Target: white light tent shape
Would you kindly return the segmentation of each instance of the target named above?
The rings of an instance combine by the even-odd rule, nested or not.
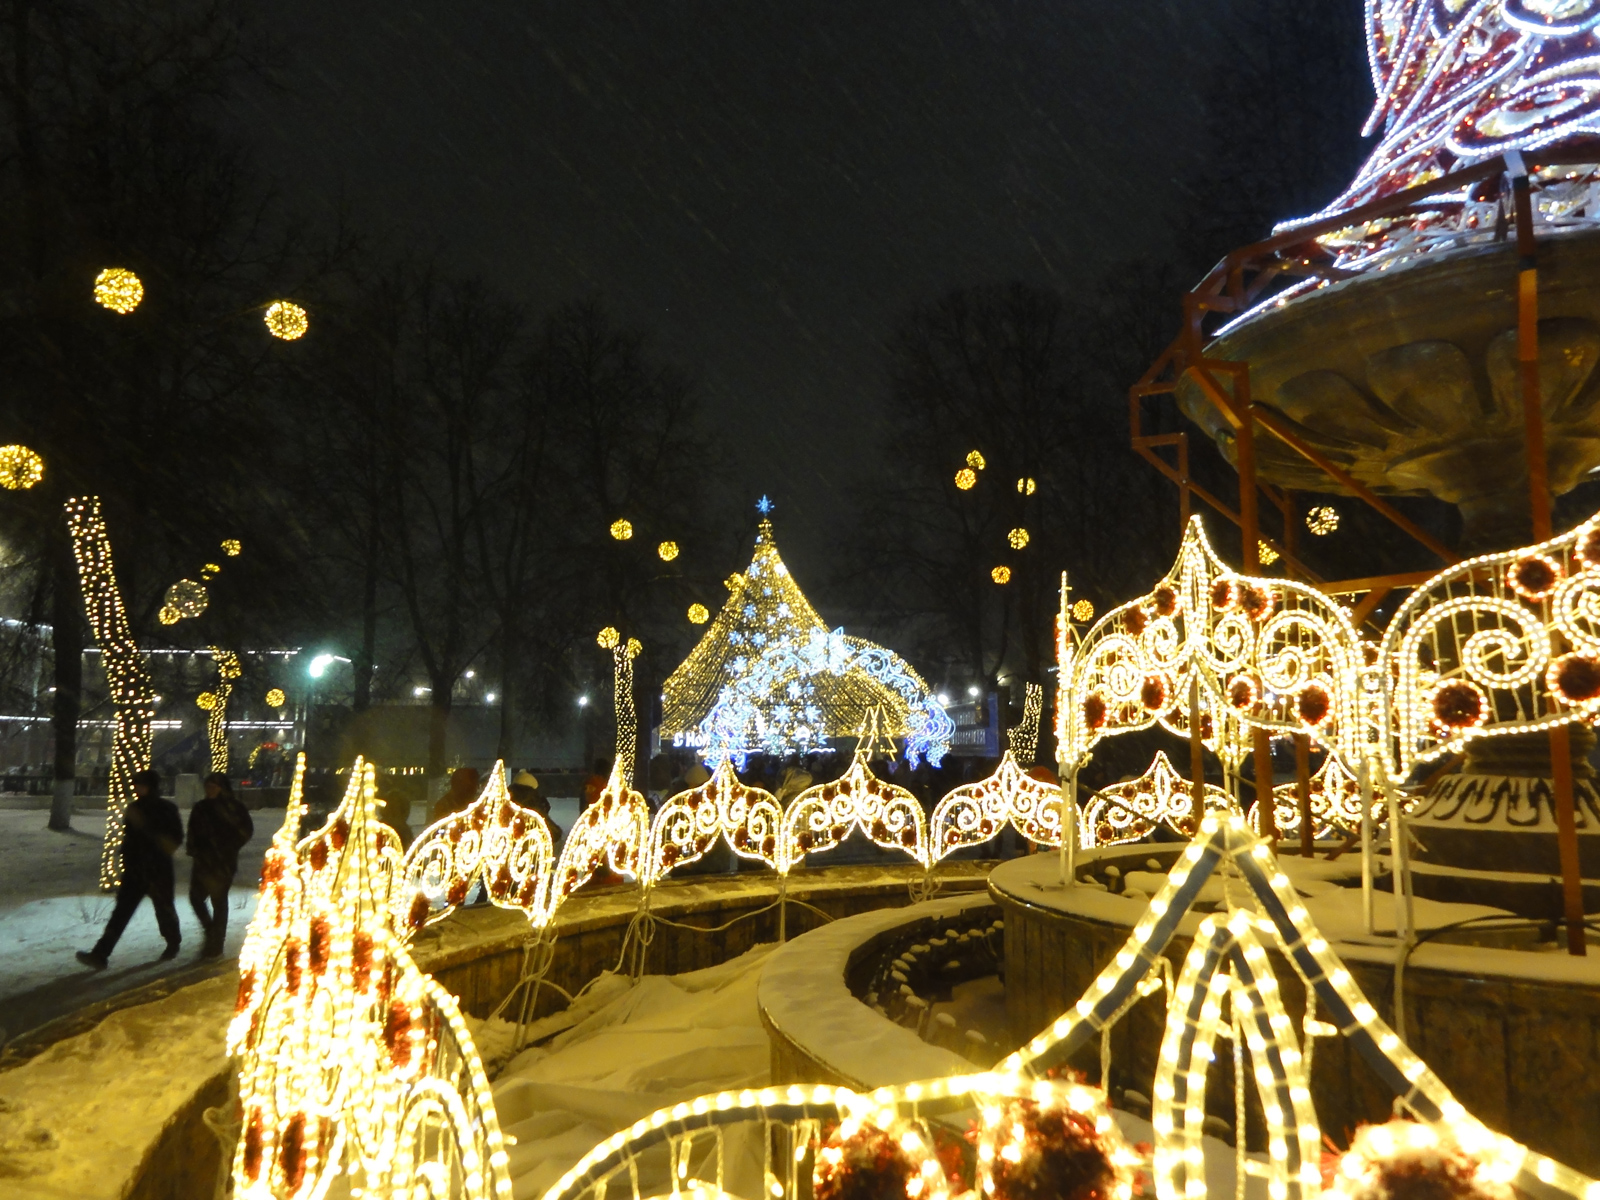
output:
[[[1153,1099],[1154,1163],[1158,1196],[1165,1200],[1205,1195],[1201,1128],[1205,1079],[1219,1020],[1221,991],[1231,991],[1242,1019],[1269,1137],[1268,1188],[1273,1200],[1310,1200],[1321,1192],[1320,1135],[1300,1046],[1258,933],[1268,933],[1306,980],[1328,1022],[1351,1040],[1364,1060],[1418,1120],[1448,1125],[1464,1147],[1475,1147],[1523,1184],[1536,1180],[1582,1200],[1600,1200],[1600,1183],[1485,1127],[1462,1106],[1438,1077],[1382,1020],[1314,923],[1265,843],[1251,834],[1241,815],[1209,815],[1122,948],[1074,1007],[996,1068],[1002,1073],[1033,1070],[1044,1056],[1068,1056],[1121,1017],[1150,979],[1160,979],[1161,955],[1205,883],[1226,859],[1232,861],[1260,908],[1259,917],[1244,909],[1204,916],[1170,998]]]

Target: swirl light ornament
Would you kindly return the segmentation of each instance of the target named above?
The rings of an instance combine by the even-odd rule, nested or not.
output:
[[[833,849],[858,828],[881,848],[902,851],[926,869],[933,865],[924,811],[914,794],[888,781],[879,780],[868,767],[865,753],[858,750],[848,770],[839,779],[814,786],[802,792],[783,814],[782,835],[778,844],[780,873],[785,873],[802,862],[807,854]]]
[[[304,755],[300,755],[285,816],[264,861],[259,905],[239,957],[240,987],[226,1046],[237,1062],[242,1130],[232,1154],[233,1194],[246,1200],[323,1196],[337,1176],[347,1176],[352,1194],[452,1196],[467,1200],[503,1200],[511,1191],[505,1151],[486,1074],[454,998],[415,966],[395,928],[392,893],[401,861],[398,837],[375,817],[374,768],[358,759],[342,802],[319,830],[297,841],[303,803]]]
[[[729,756],[739,765],[753,752],[787,753],[824,747],[829,739],[855,735],[874,706],[881,708],[883,734],[905,739],[906,757],[914,765],[924,759],[937,766],[948,749],[955,725],[921,677],[892,651],[826,626],[779,557],[769,520],[762,520],[749,569],[730,580],[730,596],[697,645],[665,682],[661,737],[676,746],[696,748],[709,766]]]
[[[1183,837],[1193,836],[1192,783],[1178,772],[1164,753],[1158,751],[1146,772],[1140,777],[1105,787],[1090,797],[1078,823],[1078,842],[1081,849],[1142,841],[1161,826]],[[1206,811],[1230,811],[1237,807],[1226,790],[1209,783],[1204,786]]]
[[[1075,645],[1062,645],[1056,731],[1063,763],[1078,764],[1101,737],[1162,724],[1177,731],[1186,725],[1191,684],[1197,684],[1202,713],[1229,715],[1221,732],[1263,728],[1274,734],[1314,732],[1318,741],[1356,762],[1371,706],[1360,686],[1365,664],[1362,643],[1346,612],[1321,592],[1296,580],[1245,577],[1230,570],[1212,551],[1198,517],[1193,517],[1185,534],[1176,564],[1148,595],[1107,612]],[[1242,756],[1245,747],[1229,743],[1229,752]]]
[[[1059,847],[1061,840],[1061,788],[1028,775],[1020,767],[1014,754],[1008,750],[993,773],[987,778],[952,789],[936,805],[929,821],[930,855],[937,862],[954,851],[990,841],[1009,824],[1026,839],[1037,844]]]
[[[647,882],[656,882],[673,870],[702,858],[722,839],[736,855],[776,868],[779,864],[778,844],[784,815],[775,797],[763,789],[742,784],[725,758],[704,785],[674,795],[658,810],[653,821],[644,860]]]

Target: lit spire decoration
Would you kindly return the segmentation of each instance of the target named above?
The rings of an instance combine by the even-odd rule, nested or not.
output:
[[[240,956],[240,987],[226,1046],[237,1059],[242,1130],[233,1153],[233,1194],[243,1200],[322,1197],[338,1174],[348,1176],[351,1196],[425,1195],[487,1200],[510,1196],[511,1182],[488,1080],[454,998],[414,964],[396,930],[390,901],[401,859],[398,837],[375,817],[375,770],[357,759],[344,798],[322,827],[304,839],[295,838],[303,815],[304,755],[300,757],[284,820],[264,861],[259,906]]]
[[[132,776],[150,767],[155,699],[146,666],[131,631],[114,573],[109,538],[98,497],[81,497],[68,500],[65,509],[73,551],[79,572],[89,627],[101,652],[115,716],[108,790],[107,821],[100,868],[100,884],[106,888],[115,887],[121,878],[120,847],[124,831],[123,816],[134,797]]]
[[[1362,133],[1381,138],[1347,190],[1324,210],[1281,227],[1290,228],[1330,217],[1506,153],[1541,149],[1600,135],[1600,73],[1596,69],[1595,32],[1600,23],[1598,0],[1471,0],[1447,5],[1427,0],[1366,0],[1367,39],[1376,103]],[[1431,198],[1424,209],[1354,227],[1322,239],[1346,269],[1493,236],[1500,212],[1498,191],[1475,196],[1464,188]],[[1536,218],[1557,226],[1592,222],[1600,215],[1589,196],[1600,165],[1555,166],[1534,175]]]
[[[873,705],[882,706],[881,733],[905,739],[906,758],[914,766],[924,758],[936,766],[948,749],[955,726],[918,674],[894,653],[865,640],[829,630],[790,575],[775,546],[771,522],[763,516],[752,560],[746,572],[729,578],[730,597],[695,648],[662,687],[665,698],[661,734],[676,746],[698,747],[709,765],[731,756],[740,764],[751,752],[785,753],[823,747],[829,738],[855,736]],[[763,496],[759,509],[771,511],[772,503]]]

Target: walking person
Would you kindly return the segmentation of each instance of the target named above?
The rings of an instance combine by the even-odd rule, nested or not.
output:
[[[183,822],[176,805],[160,796],[160,776],[151,769],[135,773],[132,782],[137,797],[124,814],[125,829],[120,849],[121,875],[113,912],[101,937],[92,950],[76,952],[79,962],[96,969],[105,969],[110,954],[142,899],[149,895],[166,948],[159,958],[169,960],[177,956],[182,940],[175,907],[173,855],[184,840]]]
[[[253,822],[247,809],[235,796],[226,774],[214,773],[204,779],[204,796],[194,807],[189,818],[186,849],[193,862],[189,898],[195,913],[206,934],[201,958],[220,958],[224,950],[228,910],[228,894],[237,871],[239,850],[253,837]]]

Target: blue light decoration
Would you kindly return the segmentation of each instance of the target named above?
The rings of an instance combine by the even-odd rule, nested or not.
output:
[[[917,673],[893,652],[837,629],[830,631],[789,574],[774,545],[770,520],[762,519],[753,558],[745,572],[728,579],[729,598],[697,646],[663,685],[662,740],[676,747],[697,749],[710,766],[729,758],[742,766],[751,752],[785,754],[825,748],[831,738],[857,736],[871,710],[879,711],[883,735],[904,740],[907,760],[914,766],[925,760],[936,766],[951,746],[955,725]],[[770,512],[772,502],[763,496],[760,511]]]

